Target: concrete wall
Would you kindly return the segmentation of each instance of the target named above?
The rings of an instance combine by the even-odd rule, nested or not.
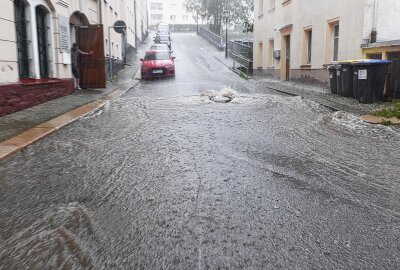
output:
[[[377,32],[377,42],[381,42],[393,40],[400,40],[400,27],[399,29],[400,21],[400,1],[396,0],[365,0],[365,15],[363,36],[365,40],[370,39],[370,34],[374,28]]]
[[[396,0],[387,0],[383,1],[381,0],[377,0],[378,4],[377,27],[378,36],[377,34],[378,41],[400,40],[400,1]]]

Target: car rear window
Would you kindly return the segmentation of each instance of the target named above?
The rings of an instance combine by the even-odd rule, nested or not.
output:
[[[158,39],[161,41],[169,41],[169,38],[166,36],[158,36]]]
[[[145,60],[165,60],[169,59],[169,54],[166,52],[149,52],[151,53],[146,53],[145,58]]]

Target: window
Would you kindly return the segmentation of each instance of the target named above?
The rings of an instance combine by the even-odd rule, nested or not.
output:
[[[329,20],[327,26],[326,40],[325,53],[325,63],[328,64],[333,62],[331,61],[338,61],[340,57],[339,56],[339,43],[340,33],[339,29],[340,27],[339,18],[334,18],[336,19]]]
[[[273,55],[274,53],[274,39],[270,39],[269,41],[268,54],[268,64],[267,62],[268,67],[273,67],[274,65],[274,59]]]
[[[163,20],[163,15],[161,14],[152,14],[151,17],[152,20],[158,21]]]
[[[373,59],[382,60],[382,53],[376,53],[372,54],[367,54],[366,57],[367,55],[367,59]]]
[[[107,38],[105,39],[106,47],[106,56],[109,56],[109,43]]]
[[[334,26],[333,33],[333,61],[338,61],[338,57],[339,39],[339,26],[338,24]]]
[[[27,21],[25,12],[26,8],[24,1],[20,0],[15,0],[14,3],[15,19],[15,23],[17,38],[17,52],[18,60],[19,74],[20,78],[28,78],[30,74],[29,61],[28,46],[30,42],[28,39],[27,28],[27,24],[29,24],[29,21]]]
[[[176,15],[170,15],[170,19],[173,23],[176,19]]]
[[[312,58],[312,29],[306,29],[305,31],[304,29],[304,33],[303,52],[303,63],[309,65],[311,64]]]
[[[37,36],[38,40],[37,40],[39,56],[39,62],[40,74],[41,78],[48,78],[50,74],[49,71],[49,39],[48,41],[49,31],[50,27],[47,25],[48,21],[49,12],[42,6],[37,6],[35,9],[36,13],[37,29]]]
[[[151,4],[150,9],[153,10],[163,10],[163,4],[161,3],[151,3],[150,6]]]

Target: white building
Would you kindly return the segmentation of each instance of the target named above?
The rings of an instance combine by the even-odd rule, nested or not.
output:
[[[289,80],[293,79],[307,81],[316,81],[327,83],[329,78],[324,65],[336,61],[358,59],[365,57],[387,59],[397,57],[400,50],[400,1],[396,0],[309,0],[305,1],[295,0],[255,0],[254,45],[254,67],[256,74],[269,75],[282,80]]]
[[[83,56],[80,63],[81,85],[88,88],[101,88],[106,86],[105,79],[106,61],[111,48],[111,57],[116,61],[122,61],[126,48],[136,48],[147,34],[148,17],[147,12],[147,0],[1,0],[0,19],[0,62],[0,115],[25,108],[71,93],[73,89],[70,49],[74,42],[78,43],[82,51],[93,52],[90,56]],[[113,25],[118,20],[123,20],[127,25],[127,31],[124,39],[112,30],[108,39],[108,27]]]
[[[104,25],[104,38],[105,54],[108,59],[111,53],[111,58],[118,61],[123,61],[126,51],[130,49],[136,49],[147,36],[148,26],[148,19],[147,0],[103,0],[101,3],[101,8],[103,16],[102,21]],[[114,26],[116,21],[123,21],[127,26],[126,33],[124,36],[111,29],[108,28]]]
[[[167,23],[171,25],[192,25],[196,24],[196,20],[194,19],[193,15],[187,12],[184,4],[184,0],[149,0],[149,17],[150,25],[153,29],[161,22]]]

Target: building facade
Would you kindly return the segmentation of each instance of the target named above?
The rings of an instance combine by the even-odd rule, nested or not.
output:
[[[124,63],[128,62],[130,53],[136,50],[138,46],[142,43],[147,36],[148,30],[148,19],[147,0],[101,0],[101,4],[102,22],[104,26],[104,43],[106,63],[106,70],[107,78],[111,77],[111,71],[114,74],[123,67]],[[123,34],[117,32],[112,28],[117,21],[123,21],[127,27]],[[113,64],[113,69],[110,69],[111,61]]]
[[[186,2],[183,0],[149,0],[149,17],[150,25],[152,29],[156,29],[157,25],[162,22],[167,23],[171,25],[195,25],[196,21],[192,14],[188,13],[184,4]]]
[[[145,37],[147,33],[147,0],[2,0],[2,7],[0,11],[0,48],[0,112],[0,116],[15,111],[30,107],[43,102],[72,93],[74,86],[71,68],[71,59],[70,50],[73,43],[77,42],[82,50],[94,52],[89,56],[82,56],[80,63],[81,83],[87,88],[105,88],[107,57],[121,61],[130,47],[136,48]],[[122,20],[128,25],[124,36],[111,30],[108,38],[108,29],[118,20]]]
[[[397,26],[400,22],[400,1],[392,0],[381,1],[377,0],[338,0],[334,1],[328,0],[309,0],[305,1],[293,0],[255,0],[254,41],[254,72],[259,75],[271,76],[281,80],[295,80],[328,83],[329,75],[325,66],[335,61],[365,58],[376,58],[389,59],[399,51],[400,30]]]

